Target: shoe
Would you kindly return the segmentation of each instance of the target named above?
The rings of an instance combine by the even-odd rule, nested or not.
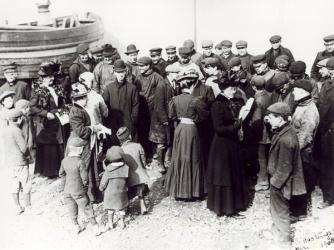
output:
[[[98,224],[93,225],[93,229],[92,227],[94,235],[97,236],[101,235],[102,232]]]
[[[324,202],[320,202],[317,207],[320,209],[323,209],[328,207],[332,205],[328,202],[326,201]]]
[[[18,205],[15,210],[16,214],[16,215],[20,215],[21,214],[25,211],[24,208],[19,205]]]
[[[231,215],[231,218],[238,219],[244,219],[247,217],[244,215],[239,213],[235,213],[237,214]]]

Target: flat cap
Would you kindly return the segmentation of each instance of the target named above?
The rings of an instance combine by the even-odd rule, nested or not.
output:
[[[114,66],[114,71],[117,72],[125,72],[127,68],[125,62],[121,59],[119,59],[115,61]]]
[[[194,47],[194,41],[190,39],[189,39],[185,41],[184,40],[183,46],[191,49],[192,51]]]
[[[248,44],[247,41],[241,40],[236,43],[236,48],[247,48]]]
[[[134,44],[129,44],[131,45],[128,45],[125,52],[123,52],[127,55],[135,53],[138,53],[139,51]]]
[[[20,109],[14,108],[7,111],[9,112],[5,115],[7,115],[6,117],[8,121],[13,121],[22,116],[23,114],[23,113]]]
[[[267,109],[268,112],[271,113],[284,116],[288,116],[291,115],[291,110],[289,106],[285,103],[281,102],[277,102],[269,106]]]
[[[326,64],[326,68],[330,70],[334,70],[334,57],[330,57],[332,58],[329,58]]]
[[[180,68],[175,64],[174,63],[169,65],[165,68],[165,71],[168,73],[178,73],[180,72]]]
[[[220,64],[219,59],[215,57],[208,57],[204,59],[201,62],[201,63],[204,67],[213,66],[219,66]]]
[[[117,130],[116,135],[119,141],[121,142],[127,140],[131,134],[128,128],[124,126],[122,127],[121,127]]]
[[[166,52],[176,52],[176,46],[172,45],[170,45],[165,48]]]
[[[150,55],[152,56],[156,55],[160,55],[162,51],[162,48],[158,47],[154,48],[153,48],[148,51],[150,51]]]
[[[326,43],[334,41],[334,33],[333,35],[329,35],[324,37],[323,39],[325,43]]]
[[[301,61],[296,61],[292,63],[291,64],[289,70],[292,77],[297,76],[297,77],[302,75],[304,74],[306,70],[306,66],[305,62]]]
[[[178,50],[180,56],[183,55],[187,56],[191,55],[192,51],[193,50],[188,47],[180,47]]]
[[[222,47],[221,43],[219,43],[215,45],[215,48],[218,49],[222,49],[223,45]]]
[[[15,96],[15,92],[13,91],[4,91],[0,96],[0,102],[2,102],[6,97],[13,96],[11,97]]]
[[[275,60],[275,64],[278,69],[281,70],[286,70],[286,72],[289,68],[289,62],[281,57],[277,57]]]
[[[89,49],[89,45],[85,43],[81,44],[80,43],[77,47],[77,53],[79,54],[83,54],[87,53],[87,52]]]
[[[148,57],[140,57],[137,62],[139,65],[151,65],[152,63],[152,59]]]
[[[264,87],[266,82],[264,77],[256,75],[254,75],[251,80],[250,84],[253,86],[258,87]]]
[[[281,36],[279,35],[274,35],[272,36],[271,36],[269,40],[271,44],[272,43],[277,43],[281,41]]]
[[[209,48],[213,47],[213,42],[209,40],[204,40],[206,41],[203,41],[201,45],[202,45],[202,48]]]
[[[311,81],[307,79],[300,79],[296,81],[295,80],[293,87],[296,88],[301,88],[310,93],[311,93],[313,88],[312,87]]]
[[[222,47],[226,47],[231,48],[232,46],[232,42],[229,40],[223,40],[221,43]]]
[[[326,58],[322,60],[320,60],[319,63],[318,61],[316,66],[320,68],[321,67],[326,67],[327,62],[329,59],[330,58]]]
[[[190,69],[186,71],[182,74],[177,77],[176,80],[178,82],[185,79],[198,79],[199,77],[199,75],[197,71],[193,69]]]
[[[285,72],[277,72],[273,77],[271,81],[272,86],[271,86],[274,90],[279,88],[285,84],[288,83],[289,79],[288,74]]]
[[[266,61],[266,57],[265,54],[263,54],[259,55],[253,56],[251,60],[252,60],[253,64],[255,63],[259,63],[264,62]]]
[[[9,63],[3,66],[3,70],[5,73],[8,72],[14,72],[17,68],[17,64],[14,62],[9,62]]]
[[[106,156],[106,160],[110,162],[114,162],[123,161],[123,157],[124,153],[123,149],[119,146],[113,146],[107,151]]]
[[[232,67],[241,65],[241,59],[238,57],[234,57],[228,62],[228,66],[231,70]]]

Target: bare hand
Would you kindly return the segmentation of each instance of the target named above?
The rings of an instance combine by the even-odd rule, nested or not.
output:
[[[52,120],[55,119],[55,115],[49,112],[48,114],[47,112],[47,118],[48,120]]]

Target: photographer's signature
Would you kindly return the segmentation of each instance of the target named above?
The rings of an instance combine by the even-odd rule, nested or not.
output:
[[[326,229],[313,234],[312,236],[308,237],[304,237],[303,242],[302,240],[301,246],[297,246],[294,250],[304,250],[311,249],[309,250],[326,248],[333,249],[334,247],[334,229],[326,230],[328,229]]]

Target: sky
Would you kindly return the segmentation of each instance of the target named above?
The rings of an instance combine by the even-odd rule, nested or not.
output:
[[[296,59],[306,61],[309,70],[317,52],[324,49],[322,37],[334,33],[332,26],[334,22],[334,1],[330,0],[202,0],[78,0],[51,0],[50,10],[53,16],[61,16],[76,13],[80,15],[88,11],[94,12],[102,17],[106,32],[104,42],[110,42],[122,52],[128,44],[135,43],[140,50],[140,55],[148,55],[148,50],[153,47],[165,47],[169,45],[181,46],[184,40],[197,38],[197,49],[201,51],[200,44],[202,40],[211,40],[215,43],[228,39],[235,43],[240,39],[248,41],[248,49],[251,54],[261,54],[270,48],[269,37],[278,34],[282,36],[282,45],[291,49]],[[12,23],[31,21],[37,18],[36,0],[14,0],[8,1],[0,0],[0,25],[6,20]],[[196,15],[196,30],[194,23]]]

